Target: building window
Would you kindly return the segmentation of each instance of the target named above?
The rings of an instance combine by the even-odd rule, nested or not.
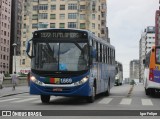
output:
[[[55,28],[55,23],[50,23],[50,28]]]
[[[26,29],[26,23],[24,23],[23,26],[24,29]]]
[[[33,14],[32,16],[32,20],[37,20],[38,19],[38,15],[37,14]]]
[[[105,12],[101,12],[101,17],[104,18],[105,18]]]
[[[98,28],[100,31],[100,24],[98,24]]]
[[[25,49],[24,51],[23,49],[23,55],[27,54],[26,53]]]
[[[48,10],[48,5],[46,4],[43,4],[39,5],[39,10]]]
[[[101,22],[101,26],[104,26],[105,25],[105,21],[103,19]]]
[[[38,28],[47,28],[48,26],[48,24],[46,23],[41,23],[41,21],[38,25]]]
[[[100,20],[100,15],[98,15],[98,20]]]
[[[106,9],[106,4],[102,3],[101,6],[102,9]]]
[[[77,14],[75,13],[68,13],[68,19],[76,19],[77,18]]]
[[[85,28],[85,23],[80,23],[80,29],[85,29],[86,27]]]
[[[86,8],[86,6],[84,5],[80,5],[80,10],[85,10]]]
[[[25,59],[22,59],[22,65],[25,65]]]
[[[80,20],[85,20],[85,14],[80,14]]]
[[[33,11],[37,11],[38,9],[38,5],[34,5],[36,6],[33,6]]]
[[[60,10],[65,10],[65,5],[60,5]]]
[[[48,19],[48,14],[46,13],[40,13],[39,15],[38,13],[38,18],[41,19]]]
[[[32,28],[38,28],[38,24],[37,23],[33,23],[32,26]]]
[[[51,5],[51,10],[56,10],[56,5]]]
[[[92,20],[95,20],[95,14],[92,14]]]
[[[60,23],[59,26],[59,28],[65,28],[65,23]]]
[[[56,14],[50,14],[50,19],[56,19]]]
[[[60,19],[65,19],[65,14],[60,14]]]
[[[77,28],[77,23],[75,22],[68,22],[68,28]]]
[[[23,46],[27,45],[26,44],[26,41],[23,41]]]
[[[95,29],[95,23],[92,23],[92,29]]]
[[[101,34],[104,34],[104,29],[101,29]]]
[[[6,36],[6,31],[4,31],[4,36]]]
[[[77,10],[77,4],[68,4],[68,10]]]

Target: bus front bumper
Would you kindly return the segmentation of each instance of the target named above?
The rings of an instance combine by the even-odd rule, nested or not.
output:
[[[156,89],[160,89],[160,83],[155,82],[151,81],[148,81],[148,84],[146,89],[151,89],[149,88]]]
[[[57,87],[47,86],[42,86],[38,85],[31,81],[30,84],[30,94],[37,95],[46,95],[61,96],[90,96],[91,92],[91,89],[89,85],[89,82],[87,82],[83,84],[78,86],[68,87],[58,86],[60,87],[55,86]]]

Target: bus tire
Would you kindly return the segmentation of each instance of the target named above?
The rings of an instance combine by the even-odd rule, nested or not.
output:
[[[146,89],[145,87],[145,91],[146,95],[150,95],[150,89]]]
[[[151,96],[155,96],[156,94],[156,90],[155,89],[151,89],[150,94],[151,92]]]
[[[41,95],[41,99],[42,103],[49,103],[50,99],[50,95]]]
[[[96,92],[95,89],[95,84],[92,88],[92,95],[88,97],[87,96],[87,100],[89,103],[93,103],[95,99]]]

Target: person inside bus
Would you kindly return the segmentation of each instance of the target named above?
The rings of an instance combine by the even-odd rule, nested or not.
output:
[[[60,71],[67,71],[67,68],[66,64],[62,63],[60,63],[59,66]]]

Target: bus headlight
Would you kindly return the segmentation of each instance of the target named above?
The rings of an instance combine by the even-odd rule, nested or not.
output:
[[[36,79],[36,77],[32,76],[31,75],[31,79],[30,77],[31,81],[32,81],[36,84],[42,86],[44,83]]]
[[[88,77],[84,77],[83,79],[79,81],[74,83],[75,86],[78,86],[83,84],[88,81]]]
[[[31,76],[30,79],[31,80],[34,82],[36,81],[36,78],[33,76]]]

